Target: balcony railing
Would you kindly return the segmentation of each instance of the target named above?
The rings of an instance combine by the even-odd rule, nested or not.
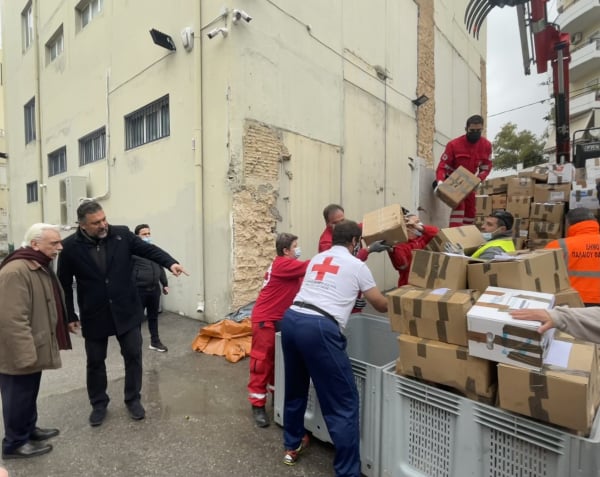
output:
[[[600,38],[598,39],[594,39],[588,43],[572,52],[571,55],[570,68],[569,68],[571,80],[576,81],[586,76],[591,75],[600,71]]]
[[[600,0],[563,0],[558,3],[557,7],[559,14],[557,21],[562,31],[568,32],[572,35],[577,32],[585,31],[600,22]]]
[[[570,116],[576,116],[582,114],[594,108],[596,109],[600,109],[600,89],[595,91],[591,91],[584,94],[577,95],[571,99],[570,104]]]

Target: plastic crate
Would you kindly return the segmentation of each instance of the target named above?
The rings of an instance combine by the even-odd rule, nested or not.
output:
[[[347,349],[358,390],[360,403],[360,424],[361,440],[360,445],[362,473],[368,477],[378,477],[380,457],[382,386],[382,370],[398,357],[397,333],[391,331],[389,320],[385,317],[361,314],[352,314],[345,330],[347,341]],[[325,424],[314,388],[311,383],[304,421],[305,428],[317,438],[325,442],[332,442]],[[275,365],[274,421],[283,427],[283,417],[285,381],[280,333],[276,333]]]
[[[600,422],[597,414],[590,438],[583,438],[537,422],[527,418],[444,391],[418,381],[397,375],[394,363],[382,371],[383,382],[381,476],[388,477],[587,477],[600,476]]]

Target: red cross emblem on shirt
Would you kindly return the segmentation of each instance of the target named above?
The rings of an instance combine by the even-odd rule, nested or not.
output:
[[[331,265],[332,261],[333,261],[333,257],[326,257],[323,263],[319,264],[314,264],[311,270],[317,272],[315,279],[321,282],[324,278],[326,273],[330,273],[337,274],[339,270],[340,266]]]

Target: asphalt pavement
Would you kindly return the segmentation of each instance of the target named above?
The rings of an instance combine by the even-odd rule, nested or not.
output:
[[[82,337],[72,335],[74,350],[62,352],[62,369],[44,372],[38,401],[39,427],[59,427],[60,435],[50,441],[55,448],[49,454],[29,459],[3,461],[0,465],[8,469],[10,477],[105,477],[193,476],[228,477],[236,475],[248,477],[321,477],[334,475],[332,465],[334,450],[332,445],[313,439],[310,447],[300,458],[295,467],[282,464],[283,450],[282,428],[273,423],[265,429],[255,427],[247,398],[248,358],[234,364],[222,358],[192,351],[191,343],[204,323],[164,311],[159,318],[160,338],[169,349],[166,354],[148,350],[149,336],[146,323],[142,327],[144,342],[144,379],[141,399],[146,409],[146,419],[134,422],[128,415],[123,400],[124,370],[116,338],[110,338],[107,362],[108,390],[111,399],[106,420],[101,426],[92,428],[88,422],[90,407],[85,386],[85,354]],[[273,410],[270,400],[267,408],[272,420]]]

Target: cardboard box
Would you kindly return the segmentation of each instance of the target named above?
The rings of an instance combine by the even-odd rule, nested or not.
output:
[[[532,220],[562,223],[564,216],[565,202],[544,203],[534,202],[531,205],[529,218]]]
[[[533,196],[534,180],[531,178],[519,176],[520,177],[513,177],[508,179],[507,194],[509,196]]]
[[[396,366],[396,373],[448,386],[461,392],[467,394],[485,397],[492,402],[496,392],[497,379],[495,363],[469,355],[466,347],[400,334],[398,338],[400,353]]]
[[[517,176],[513,175],[511,176],[499,177],[491,179],[487,179],[482,183],[481,188],[482,193],[487,195],[507,193],[508,183],[509,179]]]
[[[492,211],[492,203],[491,196],[487,195],[476,195],[476,214],[483,216],[489,216]]]
[[[569,197],[569,208],[574,208],[585,207],[594,210],[600,208],[600,205],[598,197],[598,190],[594,181],[587,181],[586,183],[582,184],[575,183]]]
[[[460,345],[467,346],[467,329],[466,314],[481,293],[475,290],[425,289],[408,286],[399,288],[387,294],[388,302],[388,314],[390,319],[392,331],[419,337]]]
[[[492,199],[492,210],[496,210],[500,209],[505,210],[507,206],[507,195],[505,194],[495,194],[490,196]]]
[[[363,218],[362,228],[363,238],[367,245],[379,240],[386,240],[387,243],[392,244],[398,242],[406,242],[408,239],[405,220],[402,208],[399,204],[394,204],[365,214]]]
[[[567,163],[563,164],[548,164],[548,171],[547,184],[556,184],[569,183],[573,182],[575,169],[572,163]]]
[[[569,196],[571,188],[571,183],[565,184],[534,184],[534,202],[565,202],[569,201]]]
[[[600,158],[590,158],[585,161],[585,177],[589,180],[593,180],[600,179]]]
[[[478,186],[481,181],[477,176],[469,172],[466,168],[459,166],[444,182],[437,187],[437,197],[453,209],[459,204]]]
[[[415,250],[414,252],[408,279],[408,284],[419,287],[433,289],[439,288],[460,289],[466,289],[467,277],[467,268],[470,258],[466,256],[427,251],[425,250]]]
[[[531,220],[530,218],[529,231],[529,238],[534,239],[557,239],[562,237],[562,221],[556,223],[543,221]]]
[[[532,200],[532,196],[526,196],[514,195],[508,194],[506,209],[509,212],[516,218],[528,218],[530,213],[530,205]]]
[[[448,228],[441,229],[438,233],[429,243],[425,249],[438,252],[445,252],[445,243],[460,244],[467,255],[471,254],[477,250],[485,241],[479,229],[474,225]]]
[[[498,376],[499,406],[504,409],[589,435],[596,412],[600,396],[598,370],[598,355],[595,345],[575,340],[567,341],[557,336],[552,344],[549,355],[556,354],[563,366],[546,366],[540,371],[533,371],[514,366],[502,364],[498,365]]]
[[[528,231],[529,223],[530,219],[526,218],[516,217],[513,224],[512,235],[513,239],[526,239],[528,236]]]
[[[532,172],[530,173],[530,177],[536,181],[543,182],[547,182],[548,176],[548,166],[546,165],[536,165],[538,166],[534,166]]]
[[[510,316],[509,311],[513,309],[535,308],[548,309],[552,308],[554,300],[553,294],[496,287],[488,287],[467,313],[468,335],[468,347],[470,355],[497,362],[511,364],[532,369],[541,369],[545,357],[553,337],[554,329],[546,331],[542,336],[537,331],[540,326],[539,322],[515,320]]]
[[[555,299],[554,302],[554,306],[567,306],[573,308],[582,308],[585,306],[581,298],[579,293],[574,289],[570,288],[570,289],[560,291],[554,294]]]
[[[549,249],[515,254],[513,260],[493,260],[482,263],[469,263],[467,267],[468,275],[468,288],[477,289],[483,292],[488,286],[509,287],[524,290],[528,290],[552,294],[571,287],[562,253],[559,249]]]

